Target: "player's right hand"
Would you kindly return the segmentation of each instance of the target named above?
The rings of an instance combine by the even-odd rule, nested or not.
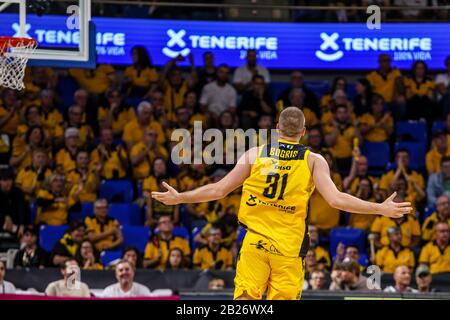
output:
[[[168,184],[167,183],[163,181],[162,184],[167,190],[166,192],[152,192],[151,194],[152,198],[157,200],[161,202],[166,205],[176,205],[180,203],[180,195],[177,190],[176,190]]]
[[[409,214],[412,210],[411,203],[409,202],[404,202],[398,203],[393,201],[395,198],[397,194],[395,191],[392,195],[387,198],[384,202],[380,204],[379,214],[392,218],[399,218],[403,216],[405,214]]]

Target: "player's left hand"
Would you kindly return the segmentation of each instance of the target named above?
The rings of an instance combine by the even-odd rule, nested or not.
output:
[[[165,204],[166,205],[175,205],[180,203],[180,195],[178,191],[165,182],[162,182],[162,185],[168,190],[165,192],[152,192],[151,194],[152,198]]]

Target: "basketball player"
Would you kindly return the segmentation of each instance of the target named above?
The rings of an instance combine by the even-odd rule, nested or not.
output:
[[[238,218],[240,223],[247,231],[238,259],[235,281],[234,299],[261,299],[263,294],[267,289],[267,299],[279,299],[288,300],[300,298],[304,279],[304,258],[308,250],[309,238],[307,231],[307,216],[309,199],[315,187],[331,206],[340,210],[353,213],[382,215],[390,217],[398,217],[411,212],[410,202],[396,203],[392,201],[397,194],[393,194],[382,203],[373,203],[361,200],[338,190],[331,179],[328,164],[322,156],[311,152],[298,142],[306,132],[304,115],[301,110],[295,107],[288,107],[281,112],[277,126],[279,138],[277,146],[265,145],[253,148],[244,153],[232,171],[218,182],[206,185],[190,191],[180,193],[164,182],[167,192],[152,192],[153,198],[167,205],[212,201],[223,198],[243,184],[241,203]]]

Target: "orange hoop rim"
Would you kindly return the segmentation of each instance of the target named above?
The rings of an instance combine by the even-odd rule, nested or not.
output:
[[[0,53],[5,53],[8,48],[23,47],[23,46],[28,47],[33,47],[37,45],[37,41],[35,39],[31,38],[18,37],[4,36],[0,36]]]

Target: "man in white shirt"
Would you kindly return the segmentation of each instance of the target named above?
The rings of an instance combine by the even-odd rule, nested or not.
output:
[[[235,112],[236,106],[237,93],[233,86],[228,83],[229,79],[229,68],[226,64],[221,64],[217,69],[217,79],[214,81],[208,84],[203,88],[200,100],[200,104],[209,111],[214,119],[218,118],[222,112],[227,111]]]
[[[410,269],[406,266],[398,266],[395,270],[393,277],[394,277],[395,284],[394,286],[390,286],[384,289],[385,292],[398,293],[403,293],[407,292],[412,293],[417,293],[417,290],[410,287],[411,280],[411,276]]]
[[[447,69],[445,73],[443,73],[437,74],[435,81],[439,98],[439,100],[443,97],[450,88],[450,56],[448,57],[447,57],[445,61],[445,65]]]
[[[45,294],[48,296],[67,297],[81,297],[88,298],[92,295],[90,295],[89,287],[85,283],[81,282],[79,278],[80,274],[80,270],[79,266],[77,262],[74,258],[70,258],[65,261],[61,267],[61,272],[63,276],[63,279],[56,281],[50,283],[45,290]]]
[[[250,87],[253,76],[257,74],[263,76],[266,84],[270,84],[270,75],[267,69],[262,66],[257,64],[257,53],[255,49],[248,49],[246,58],[247,62],[246,65],[240,67],[235,70],[233,80],[234,85],[239,93],[243,92]]]
[[[124,297],[135,297],[150,296],[150,290],[145,286],[141,284],[134,282],[135,271],[134,266],[132,263],[126,260],[122,260],[116,265],[115,274],[116,278],[118,282],[109,286],[105,288],[103,292],[102,297],[109,297],[113,298]]]
[[[15,286],[10,282],[4,280],[6,272],[6,266],[4,262],[5,261],[0,260],[0,295],[3,294],[14,294],[16,290]]]

